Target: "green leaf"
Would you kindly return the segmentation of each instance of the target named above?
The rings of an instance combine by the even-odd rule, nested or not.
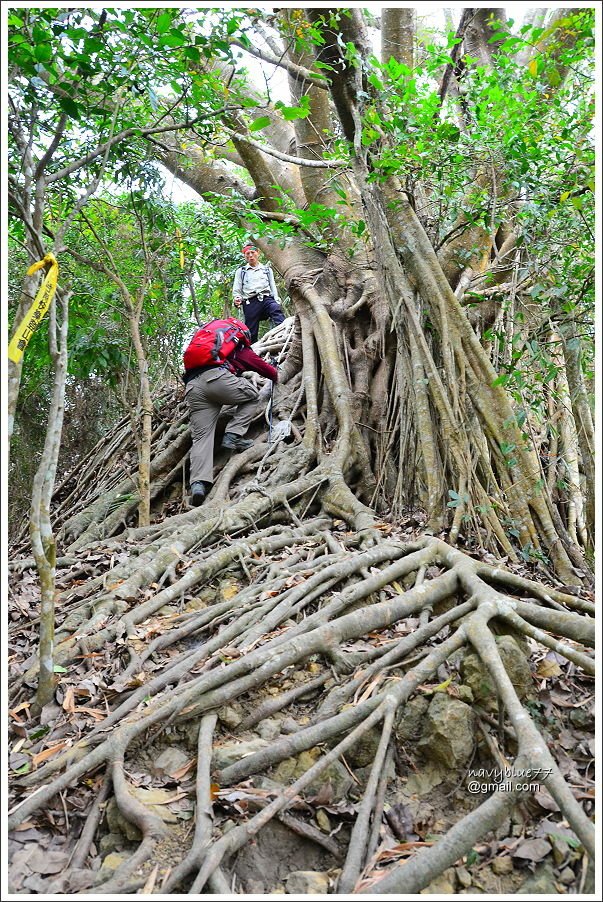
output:
[[[68,669],[59,665],[54,665],[53,668],[53,672],[58,673],[67,673]]]
[[[437,129],[437,135],[439,139],[456,142],[460,139],[461,133],[459,128],[455,124],[445,122],[439,125]]]
[[[158,34],[163,34],[168,31],[171,26],[172,22],[172,14],[169,12],[164,12],[158,17],[156,25],[156,29]]]
[[[52,57],[52,48],[49,42],[42,43],[38,43],[34,45],[34,58],[40,62],[45,63],[50,61]]]
[[[267,116],[262,116],[257,118],[250,124],[249,129],[251,131],[258,131],[265,128],[271,124],[271,119]]]
[[[63,111],[73,119],[79,119],[81,111],[79,105],[69,97],[63,96],[59,98],[59,104]]]
[[[538,73],[538,59],[531,59],[528,65],[528,70],[532,76],[536,77]]]
[[[182,46],[185,42],[184,35],[180,32],[172,32],[162,35],[159,40],[159,46],[177,47]]]
[[[89,55],[103,50],[104,46],[103,42],[97,38],[87,38],[84,42],[84,52]]]
[[[492,388],[493,387],[501,385],[503,386],[507,384],[510,378],[509,374],[503,374],[495,379],[491,384]]]
[[[377,73],[372,72],[368,77],[369,83],[373,85],[377,90],[381,91],[385,88],[383,83],[376,74]]]
[[[278,103],[274,105],[278,107],[286,121],[294,121],[298,119],[305,118],[309,115],[310,111],[308,106],[293,106],[291,107]]]

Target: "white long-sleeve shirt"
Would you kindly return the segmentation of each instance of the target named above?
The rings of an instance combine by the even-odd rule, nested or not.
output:
[[[279,300],[278,294],[271,267],[266,264],[259,263],[254,267],[246,264],[238,268],[235,274],[233,289],[233,298],[247,298],[257,294],[270,294],[275,300]]]

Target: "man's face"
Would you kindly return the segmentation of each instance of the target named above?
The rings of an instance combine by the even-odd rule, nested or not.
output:
[[[253,266],[257,265],[259,258],[259,251],[255,248],[247,248],[243,253],[246,260],[249,265]]]

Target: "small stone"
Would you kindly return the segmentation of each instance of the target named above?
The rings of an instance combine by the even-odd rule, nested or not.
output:
[[[187,754],[177,747],[172,746],[164,750],[154,762],[152,768],[153,773],[157,775],[170,775],[176,772],[190,760]]]
[[[107,804],[105,811],[107,824],[111,833],[117,833],[121,834],[131,841],[140,841],[142,834],[138,827],[130,822],[124,817],[119,809],[115,798],[111,798]]]
[[[382,733],[381,729],[373,728],[362,735],[358,740],[346,753],[346,757],[352,766],[360,768],[366,767],[373,762],[378,748]]]
[[[225,725],[228,729],[235,730],[243,720],[242,714],[234,706],[226,706],[218,710],[218,717],[221,723]]]
[[[498,875],[507,875],[513,872],[514,869],[512,859],[508,857],[502,857],[496,858],[492,861],[491,868],[494,873]]]
[[[227,601],[235,597],[242,588],[240,583],[233,579],[222,580],[220,584],[219,589],[222,599]]]
[[[324,832],[328,834],[331,832],[331,824],[329,819],[324,809],[319,808],[316,813],[316,821],[320,829]]]
[[[575,881],[576,877],[575,872],[569,867],[565,867],[559,875],[559,880],[562,884],[566,885],[570,885]]]
[[[593,728],[593,716],[592,712],[584,708],[575,708],[569,712],[569,718],[573,725],[579,729],[587,730]]]
[[[510,679],[520,699],[523,699],[533,691],[534,683],[529,663],[516,640],[510,635],[496,636],[496,642],[500,656]],[[465,655],[461,663],[461,674],[464,682],[471,690],[476,701],[483,705],[486,710],[494,712],[498,707],[498,694],[489,672],[477,654],[471,653]]]
[[[470,687],[463,684],[457,685],[458,699],[468,704],[473,704],[474,700],[474,696],[472,691]]]
[[[510,817],[506,817],[495,831],[494,834],[496,838],[500,840],[506,838],[509,834],[511,830],[511,821]]]
[[[396,737],[398,742],[402,744],[416,740],[420,735],[423,727],[425,714],[429,705],[428,699],[424,696],[419,696],[408,701],[402,711],[396,727]]]
[[[518,894],[541,895],[553,896],[559,894],[554,877],[552,866],[547,862],[539,866],[536,870],[533,875],[529,876],[516,891]]]
[[[345,798],[353,782],[352,778],[344,766],[338,761],[334,761],[305,788],[303,794],[307,797],[315,796],[327,789],[331,795],[331,800],[339,801]],[[297,758],[289,758],[282,761],[271,776],[280,783],[287,785],[300,777],[315,764],[318,759],[322,756],[322,752],[317,746],[301,753]]]
[[[101,855],[105,855],[116,850],[123,845],[124,838],[122,834],[110,832],[110,833],[104,835],[100,838],[99,847]]]
[[[475,715],[471,707],[463,702],[442,692],[434,693],[426,714],[424,731],[418,747],[423,754],[448,769],[456,770],[468,761],[474,750]]]
[[[454,868],[448,868],[425,888],[420,891],[420,894],[426,894],[447,895],[456,894],[456,890],[455,886],[456,880],[456,876]]]
[[[553,854],[553,859],[556,866],[560,866],[566,862],[569,854],[569,847],[566,841],[560,837],[548,835],[548,840],[551,845]]]
[[[268,744],[268,742],[258,737],[258,738],[245,741],[224,743],[224,745],[214,746],[212,758],[212,766],[219,770],[225,768],[254,753],[263,750]]]
[[[131,856],[127,853],[121,853],[113,852],[106,856],[101,866],[101,872],[113,872]]]
[[[463,866],[455,867],[455,871],[458,882],[464,887],[469,887],[472,883],[472,878],[470,874],[467,869]]]
[[[270,741],[275,739],[281,734],[281,723],[277,720],[268,718],[264,720],[258,725],[257,730],[260,736],[263,740]]]
[[[303,895],[314,895],[327,894],[329,887],[329,878],[328,873],[312,871],[295,871],[290,873],[286,879],[286,890],[287,894]]]
[[[200,598],[192,598],[185,606],[185,611],[199,611],[203,610],[208,606],[207,602]]]

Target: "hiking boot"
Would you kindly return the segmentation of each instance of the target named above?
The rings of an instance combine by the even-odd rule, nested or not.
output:
[[[226,432],[223,437],[221,447],[227,449],[235,451],[241,451],[245,450],[253,445],[253,441],[242,437],[233,433]]]
[[[193,482],[190,487],[191,495],[191,504],[196,507],[202,505],[207,493],[205,483],[197,481],[199,482]]]

